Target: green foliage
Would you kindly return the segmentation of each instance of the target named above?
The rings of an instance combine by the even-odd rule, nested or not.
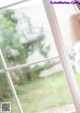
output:
[[[7,11],[3,11],[2,14],[6,19],[7,17],[7,20],[9,20],[14,23],[16,24],[17,22],[17,20],[14,16],[14,11],[12,10],[5,10]]]
[[[36,113],[41,112],[48,109],[61,106],[69,104],[72,104],[73,103],[72,100],[69,90],[68,86],[66,82],[65,76],[64,76],[63,72],[58,72],[60,73],[57,73],[51,76],[44,79],[38,80],[34,82],[32,82],[26,85],[27,84],[17,87],[16,86],[16,90],[20,99],[22,103],[23,109],[26,113],[28,112],[29,113]],[[15,103],[12,97],[11,96],[10,100],[8,99],[11,103],[12,101],[12,107],[13,105],[12,112],[13,113],[15,112],[16,113],[17,111],[15,107]],[[79,82],[79,88],[80,86],[80,77],[78,74],[77,78]],[[75,74],[77,75],[76,72]],[[52,113],[51,111],[50,113]]]
[[[3,41],[0,45],[0,47],[4,49],[5,48],[8,46],[13,47],[11,48],[19,47],[19,34],[15,33],[15,23],[13,23],[13,21],[8,19],[7,17],[3,16],[1,16],[0,19],[0,26],[1,32],[1,36],[3,40]]]
[[[25,36],[22,30],[20,34],[17,29],[16,30],[18,23],[19,20],[18,20],[15,15],[15,11],[13,10],[4,10],[1,12],[0,21],[0,36],[2,41],[0,41],[0,48],[1,48],[4,55],[5,60],[8,66],[9,67],[25,63],[27,63],[27,61],[28,57],[34,53],[35,51],[39,51],[39,53],[45,57],[47,57],[49,49],[50,49],[50,46],[45,47],[45,36],[43,27],[39,28],[39,32],[35,38],[34,40],[31,40],[23,44],[19,41],[23,38],[27,40],[28,40],[28,39],[26,35]],[[42,69],[41,67],[33,72],[32,73],[33,68],[31,71],[30,67],[25,68],[27,69],[20,70],[20,72],[18,72],[16,71],[14,75],[13,73],[12,79],[14,78],[13,76],[19,76],[20,80],[19,84],[20,84],[24,83],[21,81],[30,81],[34,80],[32,79],[35,74],[37,78],[39,74]],[[29,39],[33,38],[32,35],[29,36],[29,35],[30,34],[33,34],[33,28],[35,32],[35,28],[32,26],[30,18],[26,17],[28,28],[29,33],[28,35],[28,32],[27,34],[29,38]],[[0,82],[0,86],[2,81],[3,81],[4,85],[5,88],[6,86],[6,82],[5,77],[1,76]],[[7,91],[6,87],[5,90],[6,91]],[[23,16],[25,15],[23,14],[22,14]],[[5,95],[2,96],[5,97]]]
[[[0,101],[4,101],[4,98],[6,98],[12,95],[11,94],[10,92],[9,94],[10,90],[9,86],[6,80],[6,76],[4,74],[0,74]]]

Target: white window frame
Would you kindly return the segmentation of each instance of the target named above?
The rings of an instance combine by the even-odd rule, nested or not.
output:
[[[67,51],[64,45],[61,34],[58,23],[54,9],[53,5],[50,4],[50,0],[42,0],[43,2],[44,7],[46,12],[49,23],[51,28],[55,43],[59,54],[60,58],[63,68],[66,79],[71,93],[73,100],[76,110],[77,113],[80,113],[80,93],[78,85],[73,71],[70,59],[68,55],[67,56]]]
[[[21,1],[11,3],[7,5],[2,6],[2,8],[0,5],[0,10],[3,9],[13,6],[26,2],[31,1],[29,0],[19,0]]]
[[[74,112],[80,113],[80,94],[76,79],[73,71],[70,59],[67,53],[67,51],[64,45],[61,34],[57,20],[53,6],[50,4],[50,0],[42,0],[47,16],[52,32],[54,39],[59,55],[61,62],[63,66],[63,68],[67,82],[72,96],[73,100],[76,110],[77,111],[72,111],[69,113],[76,113]],[[23,113],[23,111],[17,95],[15,89],[10,75],[10,71],[17,70],[18,68],[22,69],[20,68],[24,68],[30,65],[31,65],[42,62],[54,59],[54,57],[50,58],[47,58],[42,60],[27,64],[23,64],[23,65],[16,66],[9,68],[7,66],[1,50],[0,48],[0,58],[2,65],[3,69],[1,71],[0,69],[0,73],[5,73],[6,76],[12,92],[16,102],[19,112],[19,113]],[[17,5],[17,4],[29,1],[30,0],[24,0],[26,1],[21,0],[23,1],[18,2],[2,7],[0,7],[0,9],[2,9],[13,6],[13,5]]]

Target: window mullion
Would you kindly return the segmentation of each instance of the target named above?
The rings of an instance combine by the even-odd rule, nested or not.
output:
[[[12,81],[9,71],[7,71],[7,66],[4,59],[1,49],[0,50],[0,59],[4,70],[6,75],[7,80],[11,89],[13,95],[15,99],[19,112],[19,113],[23,113],[23,111],[20,103],[17,95]]]

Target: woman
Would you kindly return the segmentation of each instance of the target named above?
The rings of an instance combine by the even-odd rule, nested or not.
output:
[[[77,14],[75,14],[71,16],[70,17],[70,22],[69,20],[70,24],[70,32],[71,36],[70,36],[72,44],[73,44],[76,54],[75,57],[75,67],[78,73],[80,73],[80,14],[78,11]],[[77,7],[80,11],[80,4],[76,4]],[[77,2],[75,1],[80,2],[80,0],[74,0],[75,2]]]

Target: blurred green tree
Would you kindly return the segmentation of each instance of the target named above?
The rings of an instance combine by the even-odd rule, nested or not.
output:
[[[50,45],[46,46],[45,45],[45,37],[46,39],[44,32],[44,30],[42,26],[37,30],[38,31],[35,35],[34,31],[37,31],[36,30],[32,25],[29,17],[25,17],[24,13],[23,15],[22,13],[23,18],[27,19],[26,20],[26,23],[23,23],[22,26],[23,27],[24,24],[27,24],[28,31],[28,33],[26,28],[26,32],[24,28],[21,29],[22,28],[20,28],[19,27],[20,23],[18,22],[21,22],[20,18],[18,19],[15,14],[15,10],[11,10],[12,9],[8,10],[4,10],[1,12],[0,19],[0,48],[1,48],[6,62],[8,66],[9,67],[25,63],[27,63],[28,57],[34,53],[36,51],[38,51],[42,56],[47,57],[49,49],[50,49]],[[32,69],[32,71],[30,67],[26,67],[26,68],[22,70],[18,70],[14,72],[10,73],[12,74],[12,79],[13,79],[15,84],[24,83],[21,81],[32,81],[32,75],[37,75],[38,77],[38,75],[43,68],[39,66],[40,67],[36,66]],[[3,81],[7,81],[6,80],[5,76],[0,76],[0,86],[1,84],[3,88],[4,86],[5,91],[7,90],[6,86],[6,82]],[[34,74],[32,73],[31,72],[33,72],[34,69]],[[5,84],[2,84],[2,80],[3,82]],[[3,93],[0,90],[1,94]],[[18,30],[20,30],[20,32],[18,31]],[[20,77],[19,78],[19,79],[16,78]],[[18,26],[18,28],[20,29],[17,29]],[[3,94],[2,97],[4,96]]]

